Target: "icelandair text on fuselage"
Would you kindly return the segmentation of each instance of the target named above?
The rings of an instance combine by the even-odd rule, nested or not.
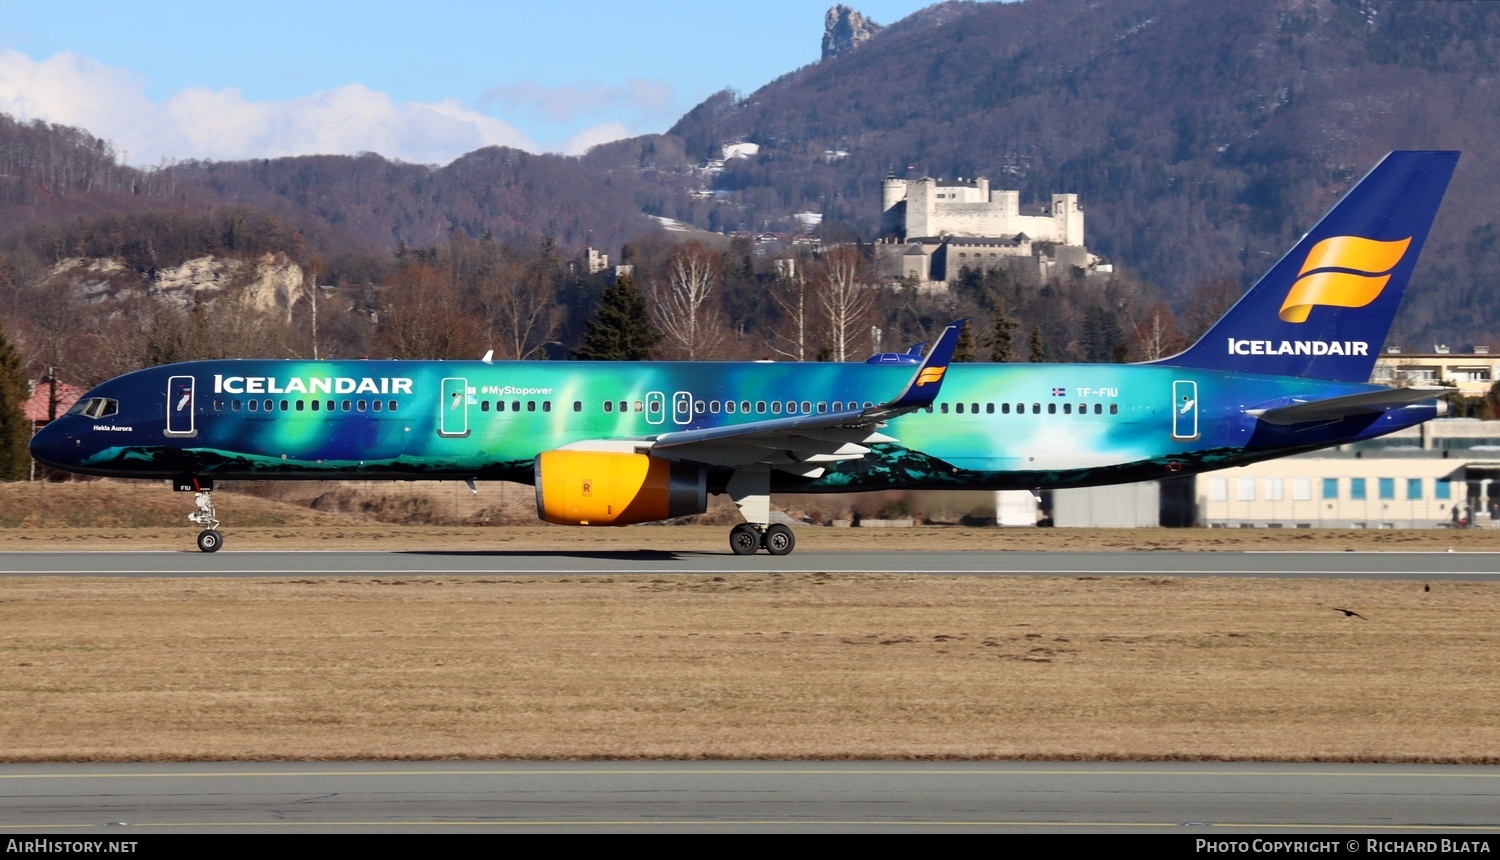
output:
[[[136,841],[94,841],[47,839],[12,839],[7,840],[6,853],[134,853],[138,844]]]
[[[410,378],[358,378],[342,377],[302,378],[295,377],[284,380],[273,377],[227,377],[215,374],[213,393],[249,394],[411,394],[413,382]]]
[[[1368,355],[1368,343],[1359,341],[1287,341],[1255,340],[1228,338],[1228,353],[1234,355],[1337,355],[1360,356]]]
[[[1374,838],[1339,840],[1276,840],[1266,839],[1244,840],[1220,840],[1200,838],[1195,841],[1195,853],[1326,853],[1372,854],[1417,853],[1492,853],[1489,840],[1461,840],[1453,839],[1419,840],[1379,839]]]

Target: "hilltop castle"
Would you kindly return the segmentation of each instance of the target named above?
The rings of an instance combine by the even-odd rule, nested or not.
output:
[[[1098,268],[1098,260],[1084,247],[1084,212],[1076,194],[1053,194],[1050,205],[1023,215],[1017,190],[991,190],[988,179],[945,181],[926,177],[906,181],[889,174],[883,181],[881,222],[876,257],[881,275],[894,278],[913,278],[920,282],[945,282],[958,278],[962,269],[1007,268],[1026,282],[1039,282],[1075,267],[1090,272]]]

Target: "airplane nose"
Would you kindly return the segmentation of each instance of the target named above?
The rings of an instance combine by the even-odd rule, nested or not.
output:
[[[80,440],[76,434],[68,432],[61,421],[53,421],[34,434],[29,443],[29,452],[36,461],[50,467],[64,469],[77,459]]]

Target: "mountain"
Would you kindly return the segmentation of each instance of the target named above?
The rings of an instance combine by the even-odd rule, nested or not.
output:
[[[368,284],[397,249],[439,246],[454,237],[550,238],[569,251],[590,244],[610,252],[657,228],[648,215],[677,219],[710,231],[796,229],[795,212],[820,211],[826,238],[870,240],[877,230],[883,176],[988,177],[994,187],[1019,189],[1023,202],[1046,201],[1053,192],[1077,192],[1087,212],[1087,245],[1189,307],[1206,282],[1250,281],[1387,150],[1450,147],[1466,151],[1393,336],[1407,348],[1494,342],[1500,334],[1500,244],[1493,201],[1500,198],[1500,110],[1500,4],[1476,2],[1413,3],[1396,0],[1264,0],[1252,3],[1207,3],[1190,0],[1036,0],[986,4],[950,0],[879,28],[848,6],[829,10],[829,55],[746,95],[724,91],[707,98],[666,132],[605,144],[576,159],[488,147],[441,167],[407,164],[371,154],[221,162],[187,161],[142,171],[119,164],[108,144],[83,130],[0,119],[0,247],[49,261],[94,254],[133,259],[138,267],[177,265],[201,253],[283,253],[305,264],[315,254],[327,262],[331,280]],[[717,163],[727,144],[757,143],[754,154]]]
[[[1474,2],[1410,3],[1379,0],[1284,0],[1227,4],[1174,0],[1027,0],[1002,4],[943,3],[881,30],[854,49],[793,72],[744,97],[722,92],[691,111],[668,132],[693,157],[709,157],[715,145],[737,140],[760,144],[757,157],[729,161],[712,183],[719,194],[717,224],[748,227],[808,207],[852,236],[872,237],[879,221],[879,179],[888,172],[949,178],[987,176],[994,186],[1021,189],[1023,200],[1043,201],[1053,192],[1078,192],[1087,210],[1089,247],[1168,290],[1180,305],[1199,284],[1218,276],[1252,279],[1387,150],[1402,148],[1454,148],[1466,151],[1396,334],[1410,344],[1491,342],[1500,326],[1500,252],[1492,203],[1500,189],[1500,158],[1489,144],[1500,134],[1500,5]]]

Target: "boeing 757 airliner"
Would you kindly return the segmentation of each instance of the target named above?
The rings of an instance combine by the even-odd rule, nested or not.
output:
[[[728,493],[746,520],[729,533],[734,553],[789,554],[795,543],[791,529],[769,521],[769,494],[896,489],[1040,489],[1129,482],[1224,468],[1379,436],[1444,413],[1435,388],[1390,389],[1367,382],[1457,161],[1456,151],[1389,153],[1194,345],[1176,356],[1139,365],[950,364],[962,322],[949,326],[928,354],[879,355],[864,363],[657,363],[231,360],[190,362],[136,371],[100,384],[32,439],[31,453],[47,466],[89,475],[169,479],[176,489],[196,492],[199,549],[213,553],[223,544],[211,495],[216,480],[312,479],[501,480],[534,484],[538,515],[551,523],[618,526],[702,513],[710,494]]]

